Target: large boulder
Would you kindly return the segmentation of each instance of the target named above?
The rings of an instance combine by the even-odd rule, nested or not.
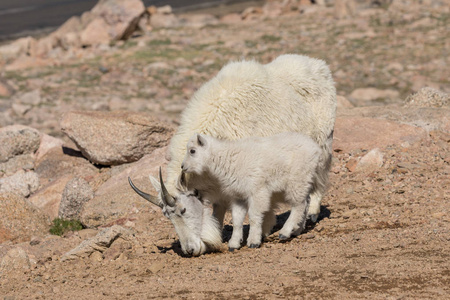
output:
[[[47,150],[36,162],[35,171],[39,176],[41,185],[44,186],[54,181],[67,175],[71,175],[85,178],[86,179],[93,178],[99,174],[99,170],[83,157],[80,152],[70,148],[62,147],[54,147]]]
[[[80,37],[81,44],[84,46],[88,46],[102,44],[108,44],[112,40],[108,31],[108,26],[102,18],[98,18],[94,20],[81,32]]]
[[[67,134],[76,144],[86,158],[88,158],[91,162],[102,165],[115,165],[137,161],[145,155],[150,153],[154,150],[167,145],[174,130],[169,125],[150,118],[146,114],[130,112],[117,112],[75,111],[64,114],[60,123],[63,132]]]
[[[38,174],[32,171],[27,172],[22,169],[11,176],[0,178],[0,193],[12,193],[21,195],[27,197],[36,191],[39,187],[39,178]]]
[[[95,197],[84,205],[81,213],[80,220],[87,227],[92,228],[107,225],[150,207],[156,211],[161,209],[143,199],[132,190],[127,180],[129,176],[137,186],[146,191],[155,194],[148,178],[149,174],[157,177],[159,167],[165,168],[167,164],[166,156],[167,146],[154,151],[152,154],[144,156],[141,160],[131,164],[122,171],[113,176],[97,189]]]
[[[50,151],[54,149],[61,151],[62,151],[64,142],[60,139],[51,136],[46,134],[42,134],[40,144],[38,149],[36,152],[36,160],[39,161]]]
[[[336,0],[334,4],[334,13],[335,17],[340,19],[343,18],[348,18],[354,16],[356,13],[357,9],[356,5],[355,0]]]
[[[78,219],[82,209],[83,205],[94,197],[94,193],[92,188],[87,181],[82,178],[76,177],[69,181],[66,185],[63,192],[59,209],[58,217],[65,219]]]
[[[20,195],[8,193],[0,193],[0,243],[9,240],[16,242],[27,241],[34,236],[43,236],[48,233],[50,223],[48,217],[44,214],[41,211]]]
[[[34,167],[35,156],[32,154],[21,154],[23,155],[19,155],[15,156],[7,161],[2,163],[0,163],[0,178],[2,177],[11,176],[17,172],[21,170],[32,170]]]
[[[417,127],[386,120],[361,117],[337,117],[335,126],[333,148],[337,151],[349,152],[353,150],[362,149],[368,150],[376,148],[381,148],[390,145],[400,145],[403,143],[413,143],[426,138],[427,134],[424,129]]]
[[[122,239],[129,240],[134,243],[136,243],[135,238],[130,230],[118,225],[111,226],[113,227],[106,228],[101,231],[95,236],[89,239],[85,240],[76,247],[66,253],[61,257],[61,261],[72,260],[72,259],[89,257],[94,253],[98,252],[102,253],[110,247],[114,242],[120,238]]]
[[[83,23],[81,22],[81,18],[77,16],[74,16],[70,18],[54,32],[51,34],[56,37],[59,41],[60,46],[65,49],[68,49],[72,47],[78,47],[81,45],[80,38],[80,32],[83,28]]]
[[[425,129],[427,131],[439,130],[445,132],[450,132],[450,107],[443,106],[438,108],[434,107],[406,106],[389,105],[385,106],[380,106],[358,107],[346,109],[338,109],[337,112],[338,117],[344,118],[348,117],[349,118],[360,117],[387,120],[402,124],[406,124]]]
[[[0,128],[0,162],[5,162],[15,156],[23,154],[28,154],[36,152],[40,144],[40,133],[35,129],[30,127],[19,125],[13,125]]]
[[[63,192],[67,184],[73,177],[72,175],[66,175],[54,179],[30,197],[29,200],[31,203],[37,207],[52,220],[58,217],[60,206],[61,201]]]
[[[22,272],[30,269],[31,263],[28,255],[21,247],[15,247],[17,248],[10,249],[5,256],[3,256],[0,262],[0,277],[6,277],[14,272]]]
[[[105,21],[111,40],[116,40],[125,39],[131,36],[131,35],[135,30],[141,17],[146,11],[144,4],[141,0],[100,0],[97,4],[91,11],[91,13],[98,18],[101,18]]]
[[[36,42],[34,38],[30,37],[25,37],[14,41],[11,43],[4,45],[0,46],[0,61],[4,60],[5,61],[19,57],[22,54],[27,54],[30,48],[30,45],[34,42]]]
[[[405,105],[411,107],[450,107],[450,95],[438,90],[428,87],[424,87],[418,91],[418,92],[407,97],[405,101]]]

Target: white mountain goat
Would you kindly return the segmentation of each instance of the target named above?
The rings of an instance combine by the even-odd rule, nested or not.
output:
[[[324,61],[299,55],[288,54],[280,56],[270,63],[263,65],[253,61],[246,61],[229,63],[212,79],[206,83],[194,94],[181,116],[180,126],[171,141],[169,148],[171,159],[167,169],[166,194],[162,193],[164,184],[153,178],[152,183],[158,191],[158,197],[154,197],[133,187],[141,196],[161,207],[178,205],[178,202],[189,203],[194,187],[201,191],[203,204],[212,203],[215,216],[221,227],[227,207],[228,201],[218,188],[218,184],[211,179],[192,174],[181,180],[181,164],[186,152],[186,145],[190,137],[196,132],[218,138],[232,140],[254,136],[271,136],[284,132],[300,132],[310,137],[322,148],[319,169],[320,180],[314,180],[310,196],[309,214],[312,220],[316,220],[320,211],[320,203],[326,188],[331,161],[332,142],[336,107],[336,92],[330,71]],[[206,250],[215,250],[220,243],[221,236],[216,236],[213,243],[207,230],[212,226],[202,224],[202,230],[188,222],[175,222],[171,219],[178,233],[184,253],[202,254]],[[210,238],[201,250],[188,247],[188,242],[195,245],[204,235]],[[272,197],[283,197],[282,193],[276,193]],[[315,184],[320,181],[326,184]],[[211,220],[205,216],[204,220]]]
[[[275,203],[271,202],[272,194],[277,193],[283,193],[283,200],[291,206],[291,213],[279,234],[280,239],[284,240],[301,233],[304,229],[310,200],[309,195],[313,187],[313,178],[323,178],[318,175],[321,149],[311,138],[299,133],[284,133],[269,137],[251,137],[234,141],[217,139],[209,136],[196,134],[189,140],[185,157],[181,166],[184,172],[207,177],[219,183],[220,191],[228,200],[232,215],[233,225],[233,233],[229,243],[230,250],[240,248],[243,240],[243,222],[248,210],[250,229],[247,245],[251,248],[260,247],[262,235],[268,235],[275,224],[275,216],[273,210]]]

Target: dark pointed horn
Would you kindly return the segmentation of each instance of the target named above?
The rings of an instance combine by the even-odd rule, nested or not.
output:
[[[165,186],[163,182],[161,168],[160,166],[159,174],[161,186],[162,198],[163,202],[165,202],[165,204],[171,206],[171,207],[175,206],[175,199],[170,195]]]
[[[133,183],[130,177],[128,177],[128,180],[130,185],[136,193],[153,204],[154,204],[162,208],[163,206],[156,197],[146,193],[138,189]]]

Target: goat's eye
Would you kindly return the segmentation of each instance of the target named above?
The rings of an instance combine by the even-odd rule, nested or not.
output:
[[[196,150],[195,152],[195,149],[190,149],[190,154],[195,154]]]
[[[181,216],[182,215],[186,212],[186,208],[183,208],[180,212]]]

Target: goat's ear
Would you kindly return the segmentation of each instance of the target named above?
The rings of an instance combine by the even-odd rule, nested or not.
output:
[[[161,185],[159,181],[154,177],[150,175],[149,174],[149,178],[151,182],[151,183],[157,192],[158,194],[161,190]]]
[[[197,134],[197,139],[198,145],[202,147],[206,145],[206,140],[201,134]]]

